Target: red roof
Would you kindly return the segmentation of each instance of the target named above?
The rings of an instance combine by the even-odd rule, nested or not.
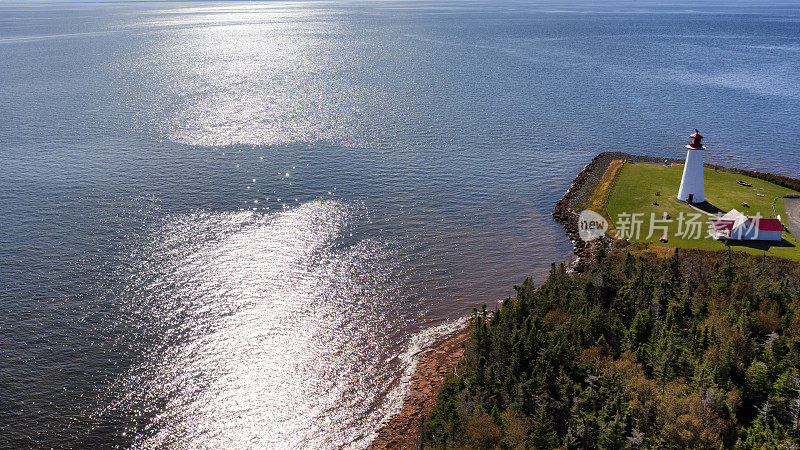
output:
[[[753,221],[759,230],[760,231],[783,231],[784,228],[781,222],[777,219],[753,219]]]
[[[764,219],[748,218],[748,220],[754,224],[759,231],[783,231],[784,228],[781,222],[777,219]],[[711,220],[715,230],[720,231],[726,230],[730,231],[734,227],[735,220],[719,219],[717,220]]]

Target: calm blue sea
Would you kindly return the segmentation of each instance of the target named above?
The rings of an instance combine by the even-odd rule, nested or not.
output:
[[[484,302],[492,307],[529,274],[540,281],[552,263],[570,259],[572,247],[549,213],[578,171],[598,152],[609,150],[677,157],[694,127],[706,135],[708,161],[798,176],[800,167],[800,6],[793,2],[674,4],[634,1],[585,2],[443,1],[128,3],[0,3],[0,447],[281,447],[298,448],[365,447],[381,422],[398,409],[420,350]]]

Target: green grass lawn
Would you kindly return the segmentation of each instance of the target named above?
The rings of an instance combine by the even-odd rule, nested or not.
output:
[[[646,242],[661,246],[704,249],[709,250],[725,250],[725,245],[721,242],[708,237],[708,217],[704,214],[700,219],[702,224],[700,240],[678,236],[678,216],[683,212],[685,217],[698,211],[676,200],[684,165],[667,166],[654,164],[624,164],[610,193],[606,205],[606,212],[619,230],[621,213],[644,213],[640,237],[631,241]],[[763,218],[774,218],[772,205],[775,198],[795,191],[761,180],[736,174],[706,168],[704,172],[706,203],[699,205],[703,210],[713,213],[720,211],[724,213],[734,208],[749,216],[753,216],[760,212]],[[782,242],[759,241],[733,244],[732,249],[755,254],[766,253],[773,256],[800,260],[800,243],[790,233],[784,232]],[[651,213],[655,213],[656,219],[660,219],[665,211],[673,218],[667,225],[669,241],[665,244],[658,241],[663,232],[658,228],[649,239]],[[780,215],[784,224],[788,226],[783,198],[774,201],[776,214]],[[751,183],[754,187],[747,187],[737,184],[736,179]],[[747,202],[751,207],[742,207],[741,202]],[[657,201],[659,206],[652,205],[652,201]],[[659,190],[662,196],[654,195]]]

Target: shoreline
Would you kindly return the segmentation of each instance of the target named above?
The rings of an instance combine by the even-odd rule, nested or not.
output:
[[[368,449],[409,449],[418,448],[420,437],[421,428],[434,405],[440,388],[448,374],[454,371],[465,352],[466,342],[472,333],[472,327],[467,324],[463,327],[437,341],[421,355],[420,360],[411,378],[411,385],[403,400],[400,411],[389,419],[387,423],[380,427],[377,437],[369,444]]]
[[[440,388],[447,374],[455,370],[465,351],[465,343],[473,331],[468,324],[439,340],[424,352],[412,376],[412,383],[404,398],[401,410],[379,429],[377,436],[367,448],[372,449],[406,449],[419,448],[422,427],[434,405]],[[583,272],[601,246],[609,250],[615,241],[607,236],[589,243],[581,240],[578,233],[577,219],[580,211],[602,183],[604,174],[615,161],[632,164],[683,164],[683,160],[630,154],[621,152],[602,152],[595,156],[575,177],[570,187],[556,204],[551,214],[554,220],[561,225],[573,245],[574,260],[569,267],[576,272]],[[705,166],[719,170],[746,175],[800,191],[800,180],[790,177],[755,171],[732,168],[706,163]]]
[[[412,383],[404,398],[400,411],[390,418],[388,422],[381,426],[375,439],[367,446],[367,450],[388,449],[419,449],[422,427],[434,405],[439,390],[447,374],[455,369],[464,354],[466,341],[473,331],[470,325],[464,327],[440,339],[424,352],[412,376]],[[570,266],[579,273],[591,259],[597,249],[598,241],[587,243],[579,239],[577,225],[577,214],[572,207],[576,200],[594,190],[593,177],[599,179],[613,159],[622,158],[626,160],[637,157],[628,154],[604,152],[599,154],[576,175],[570,188],[553,208],[552,215],[554,220],[562,226],[573,244],[573,253],[577,258]]]
[[[570,264],[571,268],[577,272],[582,272],[597,250],[599,246],[606,243],[606,236],[594,241],[588,242],[580,239],[578,229],[578,218],[580,205],[586,202],[588,193],[594,192],[595,185],[599,183],[605,171],[618,154],[604,152],[594,157],[575,177],[570,187],[556,204],[551,214],[554,220],[561,225],[572,244],[575,260]]]

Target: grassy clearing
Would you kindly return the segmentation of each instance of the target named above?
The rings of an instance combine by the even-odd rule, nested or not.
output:
[[[655,246],[724,250],[726,246],[721,242],[707,237],[707,216],[702,217],[702,239],[678,237],[678,220],[681,211],[685,216],[699,211],[676,200],[684,165],[667,166],[655,164],[624,164],[618,171],[616,179],[605,203],[605,212],[619,229],[621,213],[644,213],[640,237],[632,241],[645,242]],[[760,212],[762,217],[769,218],[775,217],[773,213],[773,199],[795,191],[768,182],[738,174],[729,173],[706,168],[704,172],[706,196],[706,202],[699,207],[709,213],[726,212],[734,208],[748,215],[755,215]],[[783,232],[783,241],[771,243],[765,241],[733,244],[732,249],[754,254],[762,254],[800,260],[800,243],[789,233]],[[658,228],[649,236],[652,212],[658,220],[665,211],[673,220],[667,224],[669,243],[661,243],[658,238],[664,233]],[[774,202],[775,212],[787,223],[783,198]],[[736,179],[751,183],[754,187],[747,187],[737,184]],[[747,202],[751,207],[742,207],[741,202]],[[658,206],[652,204],[657,200]]]

